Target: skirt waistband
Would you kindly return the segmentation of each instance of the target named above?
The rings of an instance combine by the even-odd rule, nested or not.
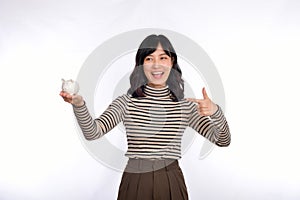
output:
[[[159,170],[171,170],[176,168],[177,166],[178,168],[178,160],[172,159],[155,160],[145,159],[141,159],[129,158],[127,165],[125,169],[125,172],[134,173],[142,173],[151,172]]]

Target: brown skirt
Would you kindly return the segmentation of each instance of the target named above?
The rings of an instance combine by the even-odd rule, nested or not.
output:
[[[188,200],[187,190],[184,179],[183,174],[177,160],[158,160],[136,159],[129,159],[129,160],[123,174],[119,189],[118,200]]]

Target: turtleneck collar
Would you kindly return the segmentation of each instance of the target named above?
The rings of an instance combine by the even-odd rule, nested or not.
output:
[[[148,85],[145,85],[144,92],[146,96],[156,98],[170,98],[171,93],[170,92],[169,87],[167,86],[160,88],[154,88]]]

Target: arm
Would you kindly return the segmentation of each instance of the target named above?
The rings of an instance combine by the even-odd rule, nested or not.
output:
[[[231,141],[231,137],[229,127],[225,117],[220,107],[217,104],[217,110],[213,115],[209,116],[200,115],[196,104],[193,104],[191,115],[189,121],[189,126],[195,130],[210,141],[218,146],[229,146],[229,145]]]
[[[112,129],[124,119],[125,107],[125,99],[121,96],[114,100],[108,107],[98,118],[94,119],[93,119],[88,110],[85,104],[78,106],[73,105],[73,110],[76,117],[78,123],[83,133],[85,138],[88,140],[94,140],[99,138]]]
[[[189,121],[189,126],[196,130],[199,133],[205,137],[210,141],[215,144],[219,146],[229,146],[231,141],[231,137],[228,125],[225,117],[220,107],[216,104],[211,101],[206,92],[205,88],[202,88],[203,99],[188,99],[189,101],[197,103],[192,106],[192,110],[191,115]]]

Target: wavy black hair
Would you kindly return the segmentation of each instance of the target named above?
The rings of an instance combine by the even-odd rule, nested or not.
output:
[[[148,81],[144,73],[143,66],[145,57],[153,53],[157,48],[158,44],[160,44],[167,55],[171,58],[173,65],[166,83],[171,91],[171,97],[173,101],[181,101],[184,97],[184,82],[182,78],[182,72],[177,62],[177,55],[171,43],[168,38],[163,35],[157,35],[153,34],[148,36],[142,41],[136,54],[135,62],[135,66],[133,71],[130,76],[130,87],[127,93],[133,97],[137,98],[141,97],[145,97],[144,90],[145,86]]]

